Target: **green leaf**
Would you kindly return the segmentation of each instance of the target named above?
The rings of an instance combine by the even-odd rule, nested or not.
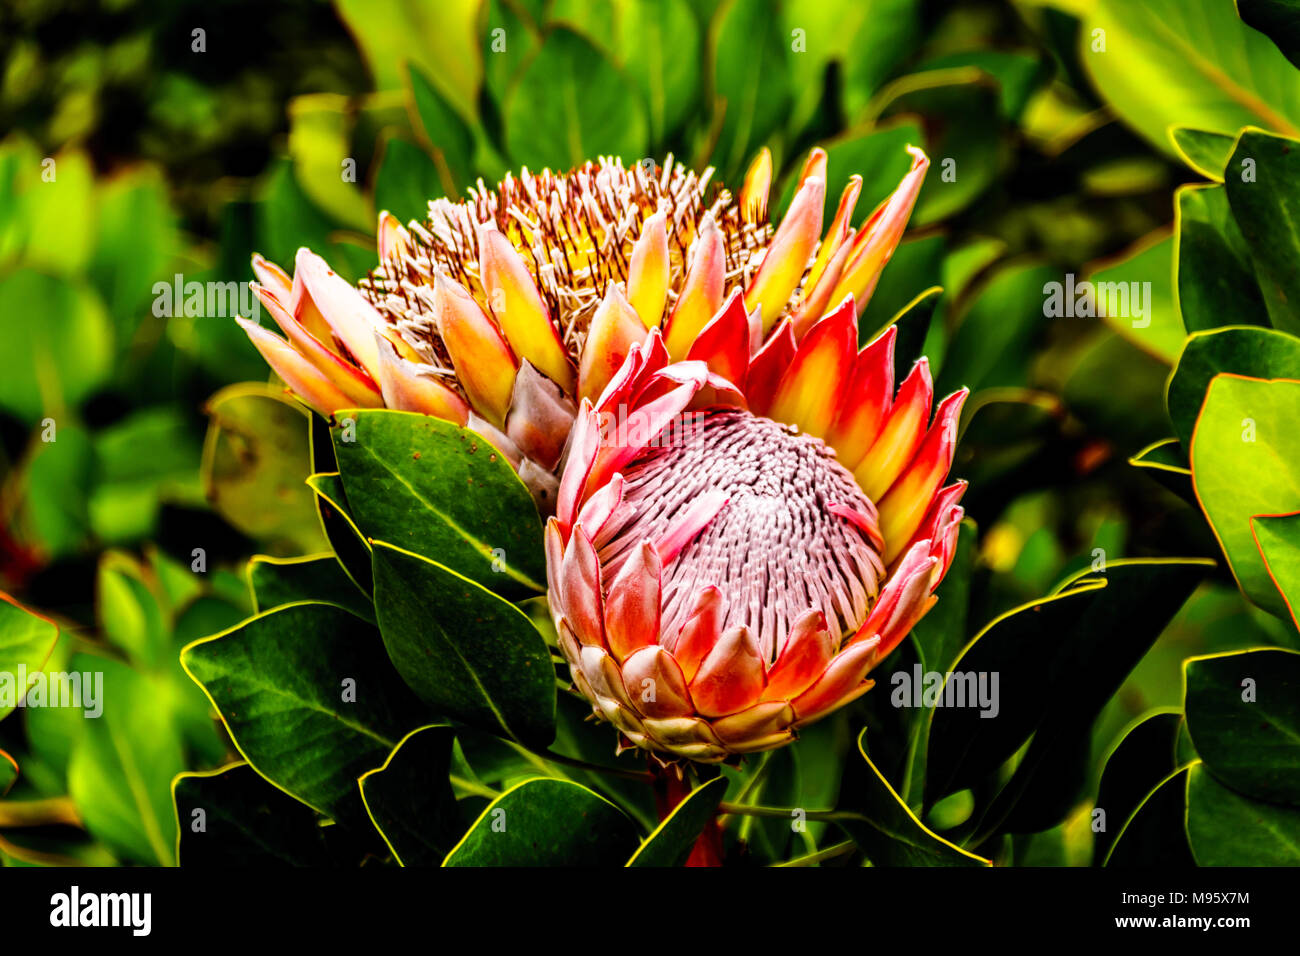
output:
[[[913,224],[919,226],[937,223],[966,208],[989,189],[1009,166],[1012,154],[1002,114],[999,82],[982,68],[969,66],[912,75],[900,83],[914,83],[914,88],[891,100],[891,110],[933,118],[927,129],[925,146],[932,156],[939,157],[934,170],[925,180],[912,217]],[[952,82],[936,83],[934,77],[951,76]]]
[[[1231,373],[1259,378],[1300,378],[1300,339],[1279,331],[1246,326],[1232,326],[1204,332],[1191,333],[1169,379],[1166,398],[1167,409],[1176,434],[1184,449],[1190,448],[1192,435],[1211,380],[1219,373]]]
[[[1191,658],[1185,664],[1186,690],[1185,709],[1188,729],[1196,750],[1205,766],[1222,782],[1243,795],[1274,803],[1300,805],[1300,652],[1271,648]]]
[[[926,804],[954,791],[977,786],[1033,737],[1012,778],[986,813],[985,830],[991,830],[1014,810],[1032,785],[1053,782],[1033,780],[1052,759],[1085,741],[1096,716],[1213,564],[1205,559],[1108,560],[1104,571],[1085,571],[1068,580],[1054,594],[1000,615],[974,638],[953,667],[954,673],[998,675],[997,719],[984,719],[977,707],[939,707],[931,729]],[[1071,791],[1023,802],[1045,814],[1068,810],[1077,794]]]
[[[1062,278],[1052,267],[1020,265],[1002,269],[984,285],[957,327],[937,376],[935,394],[947,394],[963,386],[976,390],[981,388],[1024,384],[1024,363],[1015,357],[1024,354],[1044,328],[1045,286],[1051,282],[1060,282]]]
[[[872,97],[901,62],[910,56],[922,36],[921,0],[876,0],[868,6],[855,0],[792,0],[781,5],[784,37],[794,39],[796,29],[803,31],[804,50],[787,58],[794,101],[789,129],[803,129],[824,105],[827,69],[835,62],[841,74],[845,114],[854,120],[860,117]]]
[[[1300,514],[1253,516],[1251,520],[1252,531],[1268,574],[1273,581],[1286,605],[1293,624],[1300,630]]]
[[[448,725],[433,725],[414,730],[398,743],[383,765],[362,775],[359,780],[363,803],[374,824],[400,864],[404,866],[438,866],[461,836],[463,825],[449,779],[455,733]]]
[[[1174,126],[1170,131],[1170,136],[1175,149],[1191,168],[1210,179],[1220,182],[1224,180],[1224,171],[1235,145],[1235,136],[1211,131]]]
[[[1249,250],[1230,209],[1227,189],[1220,185],[1195,185],[1180,188],[1176,193],[1176,287],[1178,308],[1187,331],[1191,332],[1229,325],[1251,324],[1266,327],[1270,324],[1268,311],[1257,281]]]
[[[473,181],[475,140],[473,131],[416,66],[411,65],[408,74],[416,116],[419,121],[418,128],[428,146],[440,155],[453,181],[442,190],[451,195],[459,195]],[[420,219],[425,215],[422,209]],[[375,202],[382,208],[383,203]]]
[[[616,155],[633,162],[646,155],[648,130],[644,107],[633,85],[586,38],[564,26],[548,32],[544,43],[511,86],[504,103],[505,140],[510,157],[515,164],[564,170],[580,165],[598,155]]]
[[[1185,824],[1187,776],[1190,768],[1182,767],[1163,779],[1138,805],[1115,838],[1103,865],[1110,867],[1171,867],[1196,865],[1190,850]]]
[[[1090,272],[1087,279],[1092,282],[1097,315],[1127,340],[1166,364],[1172,364],[1184,342],[1185,330],[1177,306],[1174,290],[1174,237],[1160,232],[1139,242],[1137,250],[1121,261]],[[1141,310],[1135,305],[1135,296],[1141,303]]]
[[[322,529],[344,573],[364,593],[369,595],[374,591],[371,570],[370,546],[348,512],[345,492],[341,477],[337,472],[312,474],[305,482],[316,492],[315,501]]]
[[[61,280],[22,268],[0,277],[0,315],[5,316],[5,344],[9,354],[23,359],[9,362],[0,378],[0,408],[31,425],[51,417],[61,426],[68,412],[109,379],[112,370],[114,341],[113,329],[97,294],[91,288],[69,280]],[[68,230],[62,223],[51,225],[53,234],[66,238]],[[66,188],[61,179],[58,184],[36,187],[58,193]],[[75,216],[85,215],[82,210],[76,210]]]
[[[713,51],[713,92],[720,101],[715,108],[722,110],[722,124],[714,155],[725,181],[736,181],[755,151],[787,118],[791,97],[788,61],[789,37],[783,30],[781,19],[765,4],[731,0],[716,14],[711,26],[709,38]]]
[[[861,176],[862,185],[856,209],[873,209],[890,196],[910,169],[913,158],[906,152],[907,145],[921,145],[924,136],[916,122],[897,122],[884,127],[867,127],[849,130],[833,139],[820,144],[827,154],[826,194],[824,202],[823,221],[829,223],[836,213],[842,192],[853,175]],[[783,214],[792,200],[797,187],[801,166],[795,166],[785,180],[780,195],[780,203],[773,209]],[[919,292],[922,283],[914,282],[892,296],[890,315]],[[903,243],[882,275],[880,283],[886,285],[897,264],[907,261]],[[925,272],[927,285],[937,283],[940,276],[931,269]],[[913,256],[932,251],[933,245],[928,243],[913,251]],[[863,322],[864,330],[877,327],[883,320],[875,325]],[[911,268],[905,266],[901,271],[912,272]]]
[[[1220,783],[1204,764],[1195,764],[1190,770],[1186,788],[1186,830],[1196,865],[1204,866],[1300,866],[1300,808],[1278,806],[1254,800],[1239,794]]]
[[[11,713],[28,689],[16,686],[20,669],[25,671],[30,679],[43,670],[58,641],[59,629],[57,624],[22,607],[6,594],[0,591],[0,720]]]
[[[865,765],[856,805],[838,808],[833,819],[859,846],[875,866],[989,866],[990,861],[964,850],[930,831],[912,812],[867,755],[865,741],[867,732],[864,728],[858,739],[858,751]]]
[[[517,597],[545,590],[545,570],[540,522],[532,498],[509,464],[482,435],[430,416],[387,410],[345,412],[355,423],[355,436],[335,428],[334,445],[352,519],[367,538],[382,540],[433,559],[506,596]]]
[[[910,637],[917,650],[922,670],[946,673],[952,669],[967,641],[967,628],[975,545],[978,538],[977,527],[971,519],[965,519],[960,528],[955,555],[942,583],[938,603],[912,630]],[[920,804],[925,777],[929,735],[935,711],[930,708],[919,712],[912,726],[911,761],[908,779],[901,789],[908,803],[915,806]]]
[[[1232,4],[1213,0],[1145,0],[1140,4],[1123,0],[1098,0],[1079,31],[1080,55],[1099,92],[1122,118],[1161,150],[1171,151],[1167,128],[1176,125],[1232,135],[1248,124],[1293,133],[1300,122],[1300,87],[1296,86],[1294,69],[1265,37],[1243,25]]]
[[[372,207],[359,182],[365,168],[359,168],[352,142],[352,135],[355,116],[346,97],[335,93],[309,93],[294,97],[288,104],[289,123],[288,152],[293,161],[295,176],[303,191],[325,212],[354,229],[369,230],[373,222]]]
[[[439,564],[384,542],[375,541],[373,560],[377,614],[385,645],[397,670],[417,695],[438,713],[534,746],[549,744],[555,733],[555,677],[547,644],[528,618],[518,608],[472,581]]]
[[[416,0],[338,0],[336,6],[339,16],[354,35],[379,91],[401,88],[406,64],[410,63],[425,72],[443,95],[463,116],[472,117],[483,74],[483,59],[476,24],[480,4],[475,0],[445,0],[432,4]]]
[[[366,822],[356,781],[361,774],[381,764],[405,733],[428,718],[383,656],[375,629],[343,609],[316,602],[285,606],[249,619],[232,630],[189,644],[181,653],[182,666],[210,697],[243,757],[262,775],[303,802],[343,823]]]
[[[900,339],[895,345],[895,365],[902,365],[900,382],[924,347],[933,317],[945,300],[943,296],[942,273],[947,247],[946,236],[934,236],[900,243],[858,320],[860,345],[864,345],[883,331],[890,324],[898,323]]]
[[[249,584],[253,599],[254,613],[259,613],[282,605],[304,601],[312,601],[335,604],[374,624],[374,610],[369,600],[347,575],[332,553],[292,558],[276,558],[257,554],[248,563]]]
[[[81,655],[73,659],[74,670],[84,673],[101,672],[101,716],[84,719],[68,761],[68,790],[88,831],[126,861],[151,865],[172,865],[177,828],[170,798],[170,781],[185,768],[182,743],[158,679],[135,673],[125,665],[112,660]]]
[[[714,817],[727,789],[728,781],[725,776],[719,776],[698,786],[687,795],[642,843],[626,864],[630,867],[679,867],[684,865],[701,833]]]
[[[1255,272],[1274,326],[1294,333],[1300,331],[1300,278],[1294,265],[1300,256],[1300,189],[1296,185],[1300,172],[1300,143],[1295,139],[1270,135],[1261,131],[1248,129],[1240,135],[1229,166],[1225,186],[1232,214],[1253,257]]]
[[[99,622],[108,640],[125,653],[136,667],[157,669],[174,654],[165,619],[157,598],[146,581],[144,568],[126,553],[111,551],[102,556],[98,568],[96,593]]]
[[[618,807],[587,788],[568,781],[538,778],[524,782],[495,798],[444,861],[444,866],[567,866],[572,867],[621,866],[640,844],[634,824]]]
[[[1251,517],[1258,515],[1276,515],[1300,510],[1300,433],[1295,426],[1300,417],[1300,381],[1255,379],[1219,373],[1211,380],[1191,443],[1190,454],[1194,488],[1206,516],[1244,593],[1255,603],[1280,616],[1287,617],[1287,609],[1270,576],[1251,532]]]
[[[88,271],[120,329],[127,334],[135,333],[136,311],[149,300],[154,282],[166,274],[181,245],[176,214],[171,208],[168,185],[160,168],[141,166],[100,184],[97,190],[98,214],[94,253]]]
[[[1181,723],[1181,716],[1175,709],[1153,713],[1140,718],[1126,728],[1105,759],[1094,809],[1104,812],[1104,826],[1096,831],[1093,846],[1093,865],[1099,865],[1104,861],[1123,826],[1149,794],[1175,769],[1175,746]]]
[[[654,144],[663,143],[665,135],[681,126],[699,97],[701,64],[700,31],[690,5],[686,0],[623,0],[618,4],[614,44],[617,61],[637,86],[646,105],[650,139]]]
[[[76,552],[85,542],[92,529],[90,506],[98,471],[94,446],[86,431],[77,425],[69,422],[57,424],[53,430],[54,441],[33,443],[24,474],[25,493],[19,501],[19,522],[30,537],[52,559]]]
[[[303,486],[303,477],[311,472],[306,409],[270,386],[246,384],[226,387],[209,400],[207,408],[211,419],[203,457],[203,481],[205,494],[217,512],[240,531],[294,553],[311,553],[324,549],[312,491]]]
[[[374,190],[375,205],[379,209],[386,209],[403,222],[413,219],[423,220],[427,216],[428,201],[445,195],[445,187],[435,162],[421,148],[392,135],[385,142],[383,155],[375,181]]]
[[[1129,464],[1142,470],[1169,490],[1192,503],[1195,503],[1191,485],[1191,471],[1187,464],[1179,440],[1170,438],[1158,441],[1146,447],[1127,460]]]
[[[1300,0],[1236,0],[1237,12],[1245,23],[1269,37],[1283,54],[1296,66],[1300,66]]]
[[[288,866],[329,866],[331,862],[319,819],[312,810],[259,776],[249,764],[240,762],[214,771],[181,774],[173,780],[172,791],[179,828],[177,859],[180,867],[209,868]]]

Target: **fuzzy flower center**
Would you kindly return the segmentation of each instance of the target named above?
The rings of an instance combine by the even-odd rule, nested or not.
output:
[[[705,494],[722,493],[728,502],[662,571],[662,633],[672,634],[685,622],[701,589],[714,584],[723,595],[723,629],[745,624],[756,636],[770,661],[784,645],[791,623],[808,608],[821,609],[837,643],[865,620],[885,572],[880,554],[860,525],[837,513],[848,507],[861,514],[875,516],[875,508],[823,440],[744,410],[721,406],[701,412],[675,433],[679,440],[643,451],[623,471],[629,516],[600,550],[607,581],[637,543],[662,539]]]
[[[625,286],[632,249],[648,217],[662,208],[667,214],[670,264],[669,307],[681,291],[687,269],[689,249],[704,213],[710,213],[723,235],[727,285],[747,284],[757,267],[757,253],[765,249],[773,231],[768,221],[746,222],[730,191],[712,181],[712,167],[697,175],[668,155],[661,167],[625,166],[618,158],[603,158],[561,174],[551,172],[510,174],[495,188],[488,188],[481,179],[464,201],[432,200],[425,221],[409,223],[410,245],[401,255],[383,263],[359,283],[360,290],[434,368],[451,374],[451,366],[434,327],[433,275],[435,267],[443,269],[473,294],[485,308],[489,305],[479,275],[477,226],[492,220],[521,254],[571,356],[578,361],[589,323],[611,280]]]

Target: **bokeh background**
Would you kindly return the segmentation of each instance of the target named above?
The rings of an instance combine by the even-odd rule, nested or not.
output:
[[[1201,516],[1128,459],[1169,432],[1162,390],[1183,336],[1172,278],[1174,189],[1201,178],[1170,139],[1170,125],[1230,133],[1249,123],[1295,133],[1294,73],[1274,47],[1239,21],[1227,0],[338,0],[8,0],[0,19],[0,589],[61,624],[57,661],[109,670],[134,701],[122,734],[106,740],[75,713],[31,710],[0,725],[0,744],[24,769],[8,798],[43,802],[54,827],[0,827],[4,862],[172,863],[175,823],[168,786],[177,771],[218,766],[229,752],[200,693],[175,663],[181,645],[240,621],[252,609],[243,569],[251,554],[300,555],[325,549],[309,490],[307,432],[226,308],[158,308],[158,283],[248,281],[253,250],[285,265],[306,244],[352,280],[373,266],[376,212],[419,217],[427,201],[521,166],[564,168],[595,154],[678,159],[736,185],[759,147],[773,151],[778,215],[810,147],[828,150],[831,210],[849,174],[863,175],[862,210],[884,198],[908,167],[905,144],[923,144],[934,162],[908,233],[863,317],[867,336],[920,296],[916,342],[934,364],[938,393],[971,386],[954,474],[972,481],[965,503],[976,524],[979,620],[1048,592],[1064,576],[1104,558],[1218,554]],[[1100,756],[1135,715],[1181,701],[1181,661],[1190,654],[1296,640],[1279,622],[1244,603],[1229,577],[1199,590],[1101,717],[1093,745]],[[1151,283],[1151,320],[1045,317],[1043,285],[1071,274]],[[1063,830],[1045,862],[1080,862]],[[1212,68],[1187,67],[1186,47]]]

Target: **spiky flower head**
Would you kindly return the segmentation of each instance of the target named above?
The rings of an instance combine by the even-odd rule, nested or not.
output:
[[[926,360],[920,359],[895,391],[893,326],[859,351],[856,306],[851,295],[797,342],[789,317],[756,353],[748,350],[749,316],[738,290],[683,360],[675,363],[657,330],[633,351],[597,402],[582,402],[564,462],[557,509],[545,531],[551,610],[574,683],[625,741],[661,757],[713,762],[790,743],[804,726],[870,690],[868,675],[929,609],[954,554],[965,482],[942,486],[950,468],[964,389],[941,401],[931,422],[932,387]]]
[[[919,150],[912,150],[914,165],[896,191],[854,229],[851,223],[862,180],[852,176],[829,227],[822,233],[827,155],[817,148],[804,165],[794,199],[778,228],[767,221],[772,159],[765,150],[754,160],[738,198],[713,181],[711,168],[698,175],[668,157],[662,166],[603,158],[563,174],[519,172],[491,190],[480,181],[464,202],[432,201],[427,220],[403,226],[385,212],[379,217],[379,266],[354,289],[309,250],[299,250],[293,276],[255,255],[256,291],[286,338],[241,319],[256,347],[295,394],[326,416],[345,408],[387,407],[435,415],[481,431],[514,463],[545,514],[554,511],[559,462],[580,401],[597,399],[636,344],[658,329],[670,358],[684,361],[718,334],[717,318],[730,292],[742,295],[750,355],[780,334],[799,340],[847,295],[862,309],[900,238],[929,163]]]

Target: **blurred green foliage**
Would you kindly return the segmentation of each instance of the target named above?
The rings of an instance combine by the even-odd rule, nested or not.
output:
[[[864,336],[884,327],[926,288],[944,288],[901,320],[946,389],[972,387],[953,473],[970,480],[971,552],[963,637],[1105,560],[1171,555],[1217,557],[1221,565],[1183,606],[1075,742],[1089,757],[1064,821],[996,848],[1017,862],[1091,862],[1086,802],[1121,731],[1154,708],[1182,708],[1184,659],[1269,644],[1300,646],[1293,623],[1245,602],[1191,491],[1188,447],[1150,448],[1172,434],[1185,441],[1213,371],[1241,370],[1215,352],[1187,413],[1164,388],[1187,333],[1237,322],[1295,331],[1287,268],[1300,244],[1280,245],[1270,207],[1223,184],[1244,126],[1295,137],[1300,121],[1295,69],[1269,39],[1215,0],[444,0],[12,2],[0,8],[0,386],[0,587],[61,625],[51,662],[105,671],[111,694],[131,702],[102,726],[63,711],[32,709],[0,725],[0,745],[22,768],[7,800],[71,800],[83,828],[0,829],[5,862],[174,863],[176,828],[168,785],[178,771],[215,769],[236,754],[176,658],[182,645],[236,624],[254,609],[241,570],[255,551],[284,557],[344,548],[346,513],[299,483],[323,465],[299,409],[264,387],[266,368],[227,314],[157,314],[156,283],[247,281],[250,251],[286,264],[304,244],[354,280],[372,266],[376,211],[418,218],[428,201],[522,166],[564,168],[599,153],[682,160],[734,185],[759,147],[773,150],[778,216],[812,145],[828,150],[829,204],[852,172],[863,176],[862,209],[885,197],[908,166],[903,144],[922,143],[934,161],[911,226],[862,319]],[[1045,318],[1044,285],[1066,277],[1151,284],[1148,325],[1124,316]],[[519,772],[457,742],[452,761],[469,802]],[[959,828],[972,807],[903,793],[935,828]],[[763,803],[799,787],[795,756],[775,756]],[[747,823],[744,833],[778,858],[789,840]],[[1226,277],[1217,287],[1188,280],[1214,266]],[[871,775],[856,793],[868,808],[880,797]],[[105,743],[115,730],[133,741],[127,755]],[[890,776],[887,747],[865,764]],[[229,799],[250,801],[240,778]]]

